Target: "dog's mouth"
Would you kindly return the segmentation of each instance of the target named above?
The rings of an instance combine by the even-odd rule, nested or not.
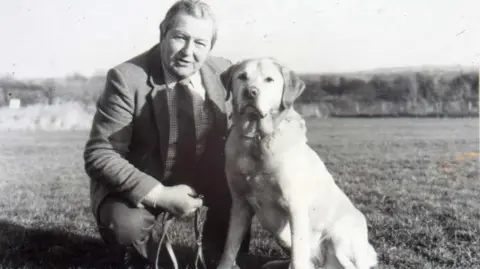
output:
[[[263,113],[258,107],[251,103],[248,103],[241,108],[239,112],[240,116],[244,119],[239,121],[242,131],[243,129],[243,136],[250,138],[258,137],[262,138],[269,132],[271,128],[270,129],[269,117],[267,117],[269,113]]]
[[[252,121],[261,119],[266,117],[267,115],[267,113],[262,113],[258,107],[253,104],[249,103],[242,107],[242,108],[240,111],[240,115],[245,116],[246,116],[249,121]]]

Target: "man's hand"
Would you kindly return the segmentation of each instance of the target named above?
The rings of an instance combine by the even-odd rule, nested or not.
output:
[[[153,189],[149,192],[145,198],[144,203],[148,206],[156,208],[162,208],[170,213],[180,217],[191,214],[196,210],[203,205],[203,200],[197,196],[196,192],[190,187],[186,185],[180,185],[169,187],[159,184]]]

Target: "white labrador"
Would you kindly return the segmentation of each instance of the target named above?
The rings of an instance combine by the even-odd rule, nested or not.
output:
[[[221,75],[222,83],[232,96],[233,112],[232,118],[233,126],[226,143],[226,173],[233,201],[228,235],[224,251],[217,269],[230,269],[234,264],[240,246],[246,231],[250,226],[253,215],[257,217],[262,226],[273,234],[281,246],[291,250],[290,268],[299,269],[324,268],[367,269],[377,265],[377,254],[368,241],[366,218],[351,202],[335,183],[331,175],[320,158],[307,144],[305,122],[293,108],[293,102],[302,92],[306,85],[291,71],[269,58],[245,60],[232,66]]]

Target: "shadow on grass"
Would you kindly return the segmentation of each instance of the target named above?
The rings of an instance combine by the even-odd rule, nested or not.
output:
[[[110,250],[106,246],[99,238],[78,235],[70,232],[53,229],[34,228],[26,227],[3,220],[0,220],[0,260],[1,268],[104,268],[116,268],[115,263],[116,255]]]
[[[0,268],[91,268],[95,269],[118,268],[119,253],[107,247],[100,238],[75,234],[71,232],[50,228],[36,228],[26,227],[4,220],[0,220]],[[255,255],[243,255],[239,257],[239,265],[243,268],[256,269],[271,259],[266,257]],[[176,246],[175,249],[176,254],[181,264],[186,264],[185,261],[193,261],[194,253],[190,247]]]

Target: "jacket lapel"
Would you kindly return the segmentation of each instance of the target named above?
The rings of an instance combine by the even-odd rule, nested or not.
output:
[[[148,83],[152,89],[149,94],[154,116],[158,131],[159,144],[163,163],[166,161],[169,141],[169,130],[170,126],[166,86],[163,74],[162,64],[160,58],[159,46],[157,45],[151,49],[148,56]]]
[[[217,70],[213,66],[208,60],[200,70],[202,78],[203,85],[206,91],[206,99],[213,104],[213,108],[215,123],[219,131],[223,132],[227,128],[226,115],[226,106],[225,104],[226,92],[222,84],[220,79],[220,75]]]

